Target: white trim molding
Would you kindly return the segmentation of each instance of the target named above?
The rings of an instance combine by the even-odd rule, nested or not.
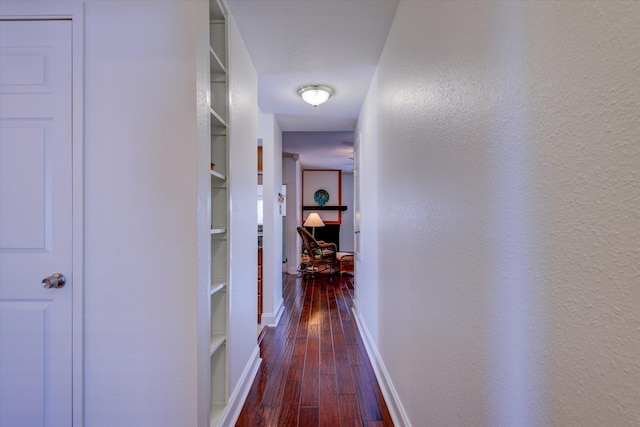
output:
[[[245,401],[248,395],[262,360],[259,356],[260,352],[258,346],[256,346],[241,376],[237,386],[229,398],[229,400],[218,424],[220,426],[231,426],[235,424],[240,414]]]
[[[273,327],[277,326],[282,315],[284,310],[284,300],[281,299],[279,306],[276,313],[262,313],[261,322],[261,326],[269,326]]]
[[[399,398],[374,342],[369,332],[363,319],[355,306],[352,310],[358,327],[358,330],[362,338],[369,358],[375,373],[377,380],[393,421],[395,427],[410,427],[412,426]]]

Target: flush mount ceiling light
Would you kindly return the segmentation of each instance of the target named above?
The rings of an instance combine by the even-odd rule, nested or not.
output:
[[[304,101],[316,107],[321,104],[325,102],[333,95],[333,91],[330,87],[319,85],[307,85],[298,90],[298,94],[301,96]]]

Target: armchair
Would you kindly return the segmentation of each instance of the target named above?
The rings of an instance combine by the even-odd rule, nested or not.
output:
[[[317,240],[303,227],[297,227],[298,233],[302,239],[302,249],[303,261],[300,265],[298,270],[304,273],[328,272],[331,274],[335,273],[337,268],[337,247],[335,243],[327,243]]]

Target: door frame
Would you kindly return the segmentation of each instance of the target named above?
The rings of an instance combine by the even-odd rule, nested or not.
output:
[[[354,289],[354,305],[357,310],[360,306],[359,273],[359,266],[361,262],[360,237],[361,229],[360,201],[361,163],[361,151],[360,146],[362,139],[362,132],[358,132],[354,141],[353,154],[354,165],[353,172],[353,207],[354,211],[353,216],[354,244],[354,268],[353,275],[354,279],[353,283]]]
[[[76,1],[54,1],[46,2],[30,0],[12,1],[1,0],[0,19],[29,20],[70,20],[72,24],[72,109],[71,113],[72,123],[72,272],[73,281],[72,288],[72,418],[74,427],[82,427],[84,423],[84,2]]]

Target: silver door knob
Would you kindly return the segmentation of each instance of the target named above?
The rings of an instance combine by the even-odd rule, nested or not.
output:
[[[42,286],[47,289],[52,288],[61,288],[65,285],[66,281],[66,280],[65,276],[59,273],[54,273],[53,275],[46,278],[42,280]]]

